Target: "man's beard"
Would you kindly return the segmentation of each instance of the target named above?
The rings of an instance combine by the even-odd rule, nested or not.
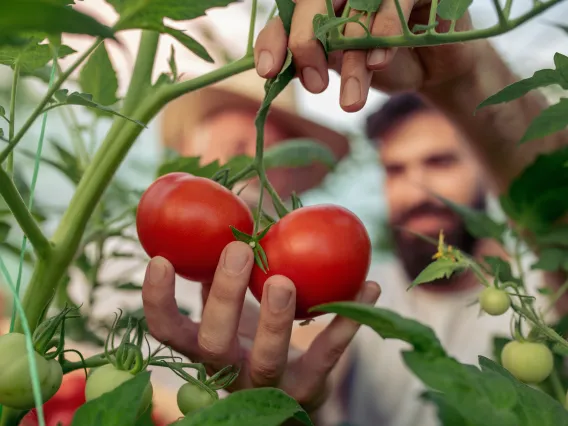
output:
[[[397,227],[403,225],[408,219],[421,214],[435,214],[453,217],[454,226],[450,229],[443,229],[445,245],[450,245],[468,254],[472,254],[479,239],[471,234],[467,229],[461,217],[445,206],[427,202],[405,213],[393,225],[395,250],[409,279],[414,280],[433,260],[433,255],[437,252],[437,247],[420,237],[412,234],[405,230]],[[478,211],[484,211],[486,207],[486,202],[484,194],[479,194],[474,203],[468,207]],[[442,278],[428,284],[437,286],[451,284],[453,278]],[[438,239],[438,235],[426,235],[431,238]]]

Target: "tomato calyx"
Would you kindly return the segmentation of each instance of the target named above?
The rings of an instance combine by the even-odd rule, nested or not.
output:
[[[70,311],[79,309],[74,307],[65,307],[61,312],[56,315],[45,320],[37,327],[32,336],[32,339],[35,351],[47,360],[55,359],[57,357],[64,351],[65,337],[65,321],[70,318],[76,318],[80,316],[76,315],[69,315]],[[58,337],[54,337],[58,331],[59,331]]]
[[[292,210],[296,210],[303,207],[303,204],[301,200],[294,190],[291,195],[292,206]]]
[[[260,233],[255,236],[250,235],[240,231],[232,226],[231,225],[231,230],[233,234],[238,241],[244,242],[250,246],[253,250],[255,261],[261,270],[266,274],[269,269],[268,260],[265,252],[260,243],[260,242],[274,224],[276,222],[272,222],[267,225]]]

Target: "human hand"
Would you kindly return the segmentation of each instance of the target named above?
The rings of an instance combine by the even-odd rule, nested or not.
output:
[[[271,386],[280,388],[294,398],[308,410],[314,410],[324,402],[327,395],[327,378],[352,339],[360,325],[346,318],[336,317],[315,339],[305,352],[293,351],[290,342],[295,311],[295,286],[289,279],[283,276],[273,276],[267,280],[268,291],[264,291],[260,307],[246,302],[245,297],[254,260],[252,250],[246,243],[232,242],[226,247],[221,256],[213,282],[209,285],[204,284],[202,293],[204,306],[201,323],[196,323],[180,313],[175,300],[174,289],[175,273],[171,264],[164,258],[156,257],[149,263],[142,291],[144,310],[150,333],[159,341],[196,362],[202,362],[211,374],[231,364],[240,368],[240,375],[228,390],[232,391],[242,389]],[[367,282],[359,298],[359,302],[374,305],[380,294],[380,288],[375,282]]]
[[[321,44],[314,36],[312,20],[316,14],[326,14],[326,0],[296,0],[289,38],[279,17],[273,18],[259,34],[254,51],[256,70],[261,77],[272,78],[279,73],[285,60],[287,47],[291,50],[298,75],[304,87],[312,93],[320,93],[327,88],[329,81],[328,69],[333,69],[341,75],[340,105],[346,112],[356,112],[364,106],[371,86],[387,93],[410,90],[419,91],[441,85],[470,72],[474,64],[476,46],[483,46],[483,42],[473,42],[414,48],[398,48],[331,52],[327,61]],[[396,6],[395,0],[384,0],[378,12],[370,22],[369,28],[373,36],[397,36],[403,33]],[[399,0],[404,17],[410,29],[416,24],[428,24],[431,0]],[[347,23],[343,35],[350,37],[362,37],[366,34],[364,29],[356,23]],[[471,30],[471,17],[467,13],[456,22],[455,31]],[[438,33],[449,32],[450,22],[438,18],[439,24],[436,29]],[[333,0],[336,15],[340,15],[348,0]],[[358,10],[352,10],[351,15],[358,14]]]

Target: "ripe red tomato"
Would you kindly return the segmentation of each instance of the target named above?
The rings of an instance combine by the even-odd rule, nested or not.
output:
[[[54,396],[44,404],[44,409],[47,411],[59,409],[61,407],[72,408],[76,408],[85,403],[85,394],[86,378],[83,370],[78,370],[74,372],[66,374],[63,377],[62,385]]]
[[[49,414],[46,420],[46,426],[71,426],[76,410],[75,408],[66,409],[62,407],[62,408]]]
[[[371,260],[371,241],[363,223],[350,211],[342,207],[333,205],[318,205],[303,207],[293,211],[272,226],[260,243],[267,256],[269,270],[265,274],[255,263],[249,287],[256,299],[260,302],[265,281],[272,275],[284,275],[294,282],[296,289],[296,319],[308,319],[321,315],[321,313],[308,313],[308,308],[325,303],[353,300],[366,280]]]
[[[187,279],[200,282],[208,282],[212,281],[220,256],[225,246],[235,239],[231,231],[230,226],[250,235],[253,230],[253,217],[245,202],[225,187],[209,179],[194,176],[186,173],[177,172],[162,176],[152,183],[142,196],[138,206],[137,217],[137,230],[140,241],[144,249],[150,257],[161,256],[169,260],[175,268],[176,273]]]

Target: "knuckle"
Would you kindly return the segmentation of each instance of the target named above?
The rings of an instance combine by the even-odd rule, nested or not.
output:
[[[213,298],[219,303],[223,305],[231,305],[238,302],[236,289],[238,287],[234,285],[232,286],[224,286],[226,285],[217,286],[213,285],[210,290],[209,294],[209,298]]]
[[[291,37],[288,46],[294,57],[298,60],[305,62],[315,57],[315,53],[317,52],[318,46],[316,42],[310,39],[306,39],[298,37]]]
[[[349,74],[353,72],[358,68],[362,67],[366,67],[365,58],[365,52],[358,52],[352,51],[350,52],[346,52],[343,56],[342,70],[342,74]]]
[[[267,321],[263,321],[261,324],[262,329],[264,330],[266,334],[279,336],[285,331],[287,323],[281,319],[272,319]]]
[[[270,362],[257,361],[250,366],[250,373],[251,379],[255,385],[260,386],[269,383],[273,383],[278,380],[281,374],[281,368],[274,363]]]
[[[202,358],[207,361],[215,361],[222,358],[229,352],[230,346],[221,342],[215,341],[216,340],[199,332],[198,337],[198,348]]]

